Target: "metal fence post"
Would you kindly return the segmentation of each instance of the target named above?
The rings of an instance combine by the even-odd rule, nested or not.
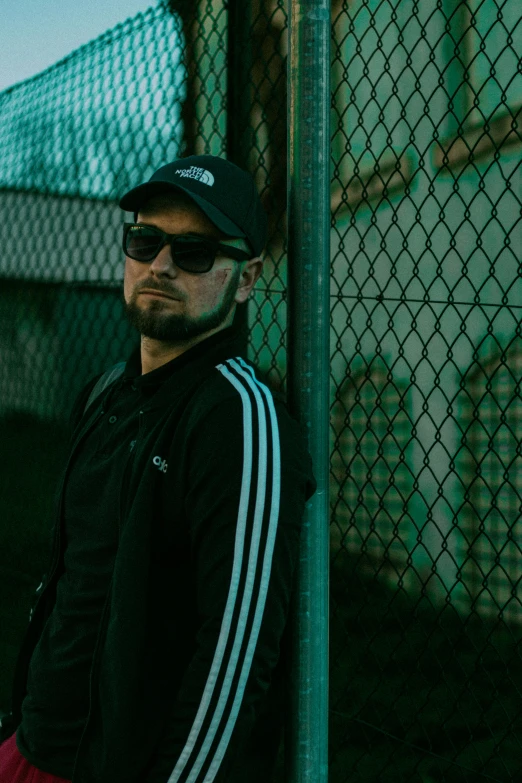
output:
[[[291,705],[285,763],[287,783],[326,783],[328,776],[328,691],[329,465],[330,194],[330,6],[325,0],[290,0],[289,81],[288,268],[288,403],[290,410],[304,426],[318,486],[316,492],[306,506],[296,589],[292,613]]]

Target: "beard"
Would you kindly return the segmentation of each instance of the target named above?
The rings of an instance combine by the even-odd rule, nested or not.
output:
[[[161,288],[158,284],[152,281],[140,283],[139,288],[135,288],[128,302],[124,301],[125,312],[130,323],[145,337],[167,343],[178,343],[193,339],[219,327],[225,322],[229,315],[234,302],[240,275],[239,265],[236,264],[224,293],[222,302],[213,310],[194,318],[180,312],[173,312],[168,300],[149,300],[145,306],[138,305],[138,295],[141,287],[160,292],[169,293],[165,287]]]

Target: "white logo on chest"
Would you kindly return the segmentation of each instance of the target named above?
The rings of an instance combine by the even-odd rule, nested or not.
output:
[[[162,460],[160,456],[155,456],[153,459],[153,463],[161,472],[166,473],[168,468],[168,464],[166,460]]]

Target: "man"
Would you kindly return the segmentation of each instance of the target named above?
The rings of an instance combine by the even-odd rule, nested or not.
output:
[[[83,783],[269,783],[281,738],[284,635],[305,503],[317,488],[300,425],[289,415],[282,399],[259,381],[254,366],[239,354],[241,331],[234,322],[236,305],[246,300],[262,271],[261,253],[266,239],[266,219],[251,175],[217,156],[190,156],[163,166],[146,182],[124,195],[119,205],[134,214],[135,222],[125,224],[123,235],[125,259],[124,298],[128,316],[141,332],[141,348],[120,368],[89,383],[75,403],[73,442],[60,496],[51,563],[20,651],[13,686],[13,708],[0,751],[0,783],[73,781]]]

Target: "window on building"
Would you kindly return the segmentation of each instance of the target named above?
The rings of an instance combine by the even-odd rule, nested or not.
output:
[[[406,460],[411,428],[405,405],[405,388],[395,382],[383,362],[373,361],[371,367],[343,384],[333,406],[331,419],[334,438],[332,445],[332,509],[331,542],[334,551],[343,548],[357,557],[358,567],[373,574],[379,573],[387,581],[397,584],[406,569],[412,524],[408,514],[408,498],[411,490],[412,475]]]
[[[468,546],[462,553],[464,581],[474,608],[482,615],[501,616],[505,620],[520,621],[522,590],[520,584],[522,577],[522,409],[521,388],[522,366],[522,340],[504,354],[500,352],[477,367],[467,380],[462,422],[461,476],[464,484],[464,501],[462,517],[462,529]]]

